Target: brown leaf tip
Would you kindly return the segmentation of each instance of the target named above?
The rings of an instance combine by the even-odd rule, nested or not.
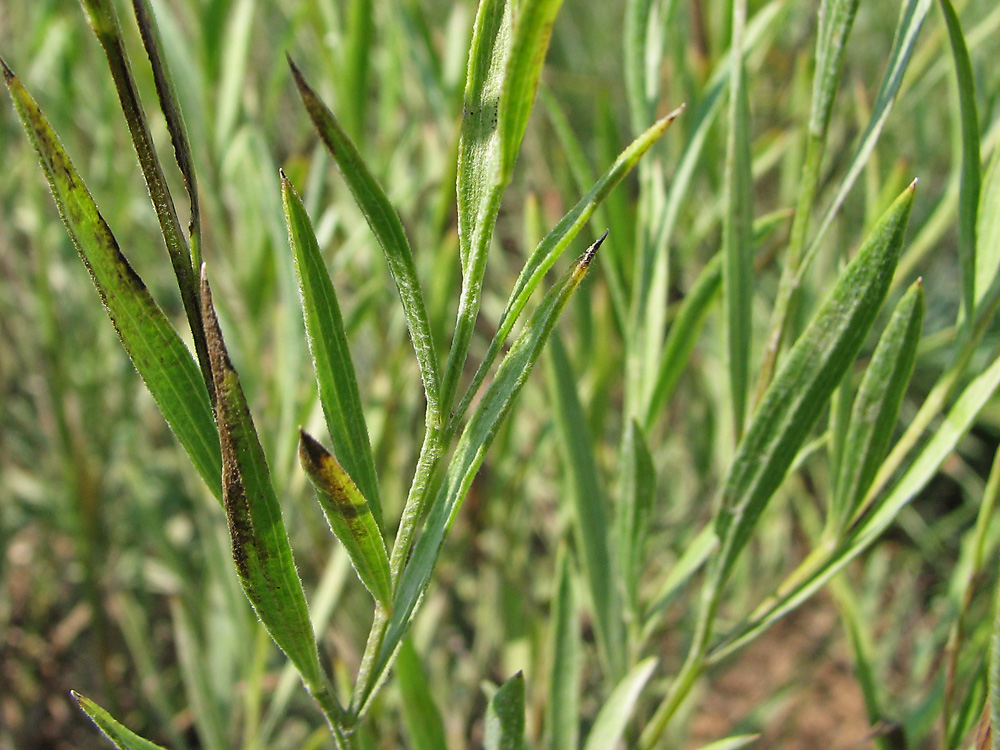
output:
[[[610,230],[608,228],[584,253],[579,264],[584,268],[588,267],[602,244],[608,236]]]
[[[5,81],[9,83],[15,78],[15,74],[2,57],[0,57],[0,68],[2,68],[3,73]]]
[[[312,466],[318,466],[329,453],[322,444],[306,432],[300,426],[300,441],[299,446],[300,458],[303,463],[307,463]]]

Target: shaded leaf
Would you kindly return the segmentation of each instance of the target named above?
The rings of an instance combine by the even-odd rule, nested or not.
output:
[[[76,700],[80,707],[107,738],[120,750],[165,750],[161,746],[143,738],[126,728],[112,717],[108,712],[92,701],[72,690],[72,697]]]
[[[564,548],[557,563],[556,587],[550,622],[550,641],[553,656],[549,681],[549,690],[545,713],[545,730],[548,750],[578,750],[581,659],[581,636],[570,559]]]
[[[583,750],[602,750],[615,747],[621,738],[643,689],[655,670],[658,661],[655,657],[650,657],[637,664],[615,687],[597,715]]]
[[[525,687],[523,674],[518,672],[500,687],[489,702],[485,722],[485,736],[484,747],[488,750],[521,750],[524,746],[525,710]]]
[[[411,639],[406,638],[401,645],[396,665],[396,677],[400,690],[403,717],[412,750],[442,750],[447,747],[444,727],[440,712],[432,696],[430,686]]]

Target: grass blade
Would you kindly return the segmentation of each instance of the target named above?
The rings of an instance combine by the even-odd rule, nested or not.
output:
[[[900,301],[876,348],[856,396],[848,426],[831,512],[832,529],[838,532],[843,530],[863,499],[883,460],[893,434],[901,405],[913,369],[922,328],[924,308],[923,284],[918,279]]]
[[[72,691],[72,697],[76,700],[80,707],[107,738],[120,750],[165,750],[161,746],[143,738],[125,727],[117,721],[106,711],[97,704],[79,693]]]
[[[485,725],[485,737],[484,746],[486,750],[521,750],[524,746],[525,710],[525,687],[523,674],[518,672],[500,687],[488,704]]]
[[[589,432],[577,391],[577,380],[559,336],[554,333],[549,344],[547,361],[553,414],[560,445],[569,498],[572,504],[577,552],[589,593],[598,642],[610,675],[618,680],[625,672],[625,639],[617,570],[613,563],[605,498],[597,472]]]
[[[402,700],[402,712],[412,750],[441,750],[447,747],[443,722],[440,713],[431,693],[427,678],[411,640],[407,637],[401,645],[396,668],[396,676]]]
[[[460,404],[454,411],[453,423],[461,419],[503,347],[509,334],[519,319],[530,297],[555,262],[590,219],[596,209],[608,195],[634,167],[639,160],[660,137],[684,108],[679,108],[658,121],[630,144],[591,189],[557,224],[536,247],[520,272],[498,324],[498,329],[490,344],[488,350]]]
[[[321,704],[328,716],[337,717],[342,712],[328,689],[319,662],[317,649],[302,585],[298,575],[264,452],[259,441],[238,376],[229,359],[215,312],[208,280],[202,267],[202,309],[216,390],[216,416],[223,455],[223,498],[232,544],[233,557],[243,590],[273,640],[296,666],[309,690]]]
[[[715,300],[722,285],[722,255],[716,255],[705,267],[684,299],[668,332],[656,380],[648,404],[644,410],[644,426],[648,430],[671,396],[688,361],[703,327],[708,312]]]
[[[300,431],[299,455],[301,463],[315,489],[322,509],[332,531],[344,546],[359,577],[378,602],[388,607],[391,602],[391,583],[388,557],[383,540],[369,503],[332,454],[304,431]]]
[[[569,555],[565,550],[561,553],[557,566],[556,588],[551,619],[551,635],[552,665],[549,680],[549,692],[545,712],[546,747],[550,750],[578,750],[581,659],[581,635],[578,620],[577,604]]]
[[[871,116],[833,201],[825,213],[815,234],[806,249],[799,272],[804,272],[818,248],[821,241],[865,165],[876,144],[891,110],[900,87],[922,25],[931,5],[931,0],[908,0],[901,10],[886,71],[874,103]]]
[[[565,305],[588,271],[600,242],[590,247],[547,294],[499,366],[495,376],[462,433],[445,476],[430,509],[425,525],[399,581],[395,594],[391,619],[370,674],[357,693],[359,714],[363,712],[375,686],[385,673],[428,585],[446,534],[456,516],[487,451],[525,382]]]
[[[722,510],[718,515],[716,529],[721,542],[720,554],[716,560],[714,585],[721,588],[769,500],[782,481],[798,449],[812,428],[833,391],[854,359],[884,302],[902,246],[915,188],[915,182],[887,210],[835,285],[833,291],[794,346],[764,397],[746,434],[739,446],[722,493]]]
[[[995,210],[995,206],[1000,206],[1000,147],[995,149],[982,183],[977,221],[976,276],[975,284],[976,304],[976,315],[977,321],[983,312],[983,303],[991,289],[998,285],[1000,278],[1000,211]]]
[[[412,343],[420,367],[430,419],[438,420],[441,414],[438,364],[423,297],[411,249],[399,217],[357,150],[334,116],[307,84],[298,68],[289,58],[289,64],[306,108],[319,134],[335,160],[368,224],[383,250],[402,303]]]
[[[634,710],[640,694],[656,668],[657,658],[650,657],[637,664],[616,686],[599,712],[584,746],[584,750],[599,750],[616,747]]]
[[[625,602],[632,617],[637,619],[640,613],[638,584],[642,576],[647,538],[656,490],[656,473],[652,458],[643,433],[636,421],[632,420],[628,425],[622,442],[621,477],[621,495],[616,505],[616,535],[618,568],[624,584]]]
[[[976,255],[977,247],[976,234],[980,187],[980,148],[979,121],[976,103],[975,78],[968,49],[959,19],[951,0],[939,0],[948,31],[957,80],[961,129],[962,159],[959,200],[959,241],[958,248],[962,295],[959,315],[963,316],[961,323],[966,332],[974,319],[976,296]]]
[[[751,745],[761,736],[758,734],[747,734],[734,736],[722,739],[703,746],[697,750],[740,750]]]
[[[221,499],[221,462],[218,440],[205,381],[191,355],[121,251],[80,176],[43,114],[13,72],[0,60],[6,83],[18,113],[38,156],[60,214],[75,246],[89,273],[125,349],[163,415],[211,491]]]
[[[197,283],[189,246],[181,229],[174,203],[161,166],[131,70],[120,25],[114,7],[109,0],[81,0],[91,26],[105,53],[130,134],[157,218],[175,276],[194,342],[203,376],[209,388],[212,381],[207,354],[207,348],[199,314],[200,309]]]
[[[282,193],[290,244],[292,249],[305,325],[319,389],[320,399],[337,458],[369,504],[380,529],[383,523],[375,465],[348,341],[335,290],[320,252],[312,226],[301,199],[288,179],[282,174]]]
[[[726,209],[723,222],[723,293],[726,313],[727,363],[736,440],[742,435],[746,415],[749,386],[749,361],[752,336],[753,258],[752,214],[753,208],[751,160],[749,139],[750,113],[742,51],[746,20],[746,0],[735,0],[733,15],[733,38],[731,58],[729,122],[726,151],[726,182],[725,195]]]

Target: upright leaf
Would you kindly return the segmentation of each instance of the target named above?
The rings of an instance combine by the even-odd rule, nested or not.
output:
[[[615,505],[616,513],[616,538],[618,566],[624,585],[626,604],[632,616],[637,618],[640,613],[638,584],[642,575],[647,537],[656,489],[656,471],[643,433],[637,422],[633,420],[627,425],[622,444],[621,467],[621,488],[619,500]]]
[[[550,620],[550,640],[552,655],[548,699],[545,712],[546,747],[550,750],[578,750],[581,659],[581,637],[570,557],[564,548],[557,563],[556,587]]]
[[[586,422],[578,396],[576,378],[558,334],[552,336],[547,357],[551,397],[554,408],[554,418],[563,460],[563,472],[568,481],[568,496],[572,504],[577,553],[587,584],[599,644],[610,674],[615,680],[625,672],[625,638],[617,571],[612,558],[607,511]]]
[[[357,149],[332,113],[308,85],[298,68],[289,58],[289,64],[307,111],[322,139],[335,160],[353,195],[383,251],[402,303],[413,347],[420,367],[430,419],[440,419],[441,409],[439,401],[440,392],[437,359],[424,301],[411,249],[400,219],[384,192],[369,170]]]
[[[396,676],[400,689],[403,717],[410,742],[410,747],[414,750],[442,750],[447,747],[443,723],[440,712],[433,698],[427,678],[411,639],[407,638],[402,642],[396,667]]]
[[[320,398],[336,456],[370,505],[378,526],[382,527],[382,515],[375,467],[352,359],[336,293],[322,257],[308,216],[300,197],[282,172],[282,193],[290,244],[292,249],[309,346],[312,354]]]
[[[233,559],[244,591],[261,621],[274,641],[297,667],[307,687],[330,714],[339,715],[340,710],[325,685],[301,580],[297,573],[279,505],[271,481],[269,468],[248,408],[239,378],[229,359],[213,304],[210,287],[203,266],[202,275],[202,311],[216,391],[216,417],[222,448],[223,470],[223,497],[232,545]]]
[[[883,460],[893,434],[899,412],[914,365],[922,327],[924,304],[923,286],[918,279],[901,299],[874,352],[853,405],[844,447],[832,510],[833,528],[841,530],[862,501]]]
[[[359,577],[378,602],[388,607],[391,601],[391,583],[388,558],[383,540],[369,503],[332,454],[305,432],[300,430],[299,454],[301,463],[316,491],[322,509],[332,531],[344,546]]]
[[[489,702],[485,722],[485,736],[484,747],[488,750],[521,750],[524,746],[525,712],[525,689],[523,673],[519,672],[501,686]]]
[[[460,436],[447,471],[441,483],[411,557],[404,568],[395,592],[392,615],[369,677],[357,692],[359,711],[364,710],[375,686],[391,663],[394,654],[428,585],[447,531],[452,525],[471,484],[497,432],[513,405],[565,305],[586,274],[600,245],[599,240],[589,248],[546,295],[501,363],[494,378]]]
[[[643,689],[652,675],[657,664],[657,658],[650,657],[637,664],[615,687],[596,717],[583,750],[601,750],[617,746],[631,717]]]
[[[41,111],[10,68],[0,59],[7,86],[19,116],[36,151],[61,217],[130,359],[152,395],[158,407],[211,491],[221,498],[219,441],[213,421],[206,383],[190,353],[125,257],[76,169]]]
[[[863,343],[885,299],[901,249],[915,189],[915,182],[903,192],[881,218],[852,261],[840,276],[833,290],[792,349],[765,395],[738,449],[722,492],[722,507],[717,518],[716,529],[722,545],[714,567],[714,586],[721,588],[768,502],[782,481],[798,450]]]

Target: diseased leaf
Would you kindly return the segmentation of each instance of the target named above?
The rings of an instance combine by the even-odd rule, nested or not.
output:
[[[370,505],[379,529],[383,526],[376,471],[353,363],[336,293],[322,257],[308,216],[300,197],[282,172],[282,193],[286,219],[299,287],[301,303],[324,414],[338,460]]]
[[[72,695],[80,707],[107,738],[120,750],[166,750],[160,746],[143,738],[125,727],[117,721],[104,709],[89,699],[72,690]]]
[[[232,545],[233,559],[244,591],[269,635],[295,665],[308,689],[330,714],[339,716],[342,712],[328,689],[321,668],[303,587],[297,572],[279,504],[272,485],[269,468],[248,408],[239,378],[230,361],[213,304],[210,286],[203,265],[202,274],[202,311],[216,391],[216,415],[223,456],[223,497]]]
[[[301,463],[315,489],[322,509],[332,531],[344,546],[360,579],[376,599],[387,608],[391,605],[392,590],[387,553],[370,505],[334,456],[312,437],[300,429],[299,455]]]
[[[488,750],[521,750],[524,746],[525,712],[525,687],[523,674],[519,672],[500,687],[488,704],[485,722],[485,736],[484,747]]]
[[[219,442],[212,416],[206,384],[197,364],[138,276],[127,261],[79,174],[41,111],[9,67],[0,59],[7,86],[17,111],[39,158],[61,217],[74,244],[89,273],[125,349],[160,410],[210,490],[221,499]]]

